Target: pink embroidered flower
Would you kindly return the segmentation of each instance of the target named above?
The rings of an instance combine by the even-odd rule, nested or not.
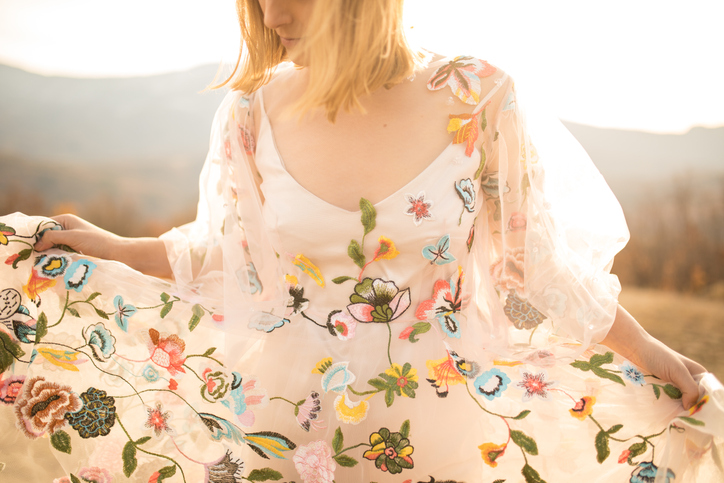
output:
[[[445,86],[449,86],[454,94],[464,102],[470,105],[475,105],[480,102],[481,86],[481,78],[487,77],[495,73],[498,69],[484,61],[468,56],[459,56],[437,69],[428,82],[428,89],[433,90],[443,89]]]
[[[497,262],[490,267],[490,272],[496,286],[505,290],[518,290],[522,291],[524,288],[524,272],[525,268],[524,261],[525,250],[523,247],[507,248],[504,255]]]
[[[631,452],[628,448],[621,453],[621,454],[618,459],[618,463],[621,464],[626,463],[631,453]]]
[[[546,382],[547,374],[545,371],[536,374],[532,374],[524,371],[522,374],[523,379],[516,385],[525,391],[523,398],[524,401],[529,401],[535,397],[547,400],[549,388],[555,385],[555,381]]]
[[[113,478],[109,471],[105,469],[97,467],[89,467],[87,468],[83,468],[77,473],[77,477],[83,482],[104,483],[113,483]]]
[[[339,310],[330,312],[327,323],[327,327],[330,333],[337,336],[341,340],[348,340],[354,337],[356,330],[357,321],[349,315]]]
[[[405,212],[408,215],[413,216],[413,221],[416,226],[418,226],[425,220],[430,220],[434,219],[433,215],[430,210],[433,204],[432,201],[425,200],[425,194],[422,190],[416,197],[411,194],[406,194],[405,198],[410,205]]]
[[[35,439],[48,432],[52,434],[66,424],[65,417],[66,413],[79,411],[83,406],[81,399],[73,392],[71,386],[66,386],[53,382],[45,381],[44,377],[38,376],[25,381],[23,390],[17,398],[14,407],[19,426],[28,438]]]
[[[314,441],[305,446],[300,446],[293,457],[293,461],[296,469],[304,483],[332,483],[336,464],[332,456],[331,448],[323,441]]]
[[[400,291],[394,282],[377,279],[365,278],[354,287],[355,293],[350,296],[351,304],[346,307],[348,311],[358,322],[390,322],[403,314],[411,304],[409,288]]]
[[[434,284],[433,291],[433,298],[425,301],[419,304],[415,314],[418,319],[428,321],[437,320],[444,332],[450,337],[461,338],[460,324],[456,316],[460,311],[462,307],[462,298],[461,290],[464,277],[463,271],[459,269],[457,275],[453,275],[449,280],[439,280]]]
[[[528,363],[540,367],[551,367],[555,365],[556,361],[555,355],[551,352],[547,350],[543,349],[534,352],[528,355],[524,360]]]
[[[15,402],[21,390],[26,376],[16,375],[11,375],[6,379],[4,378],[0,379],[0,402],[11,405]]]
[[[162,433],[174,434],[173,429],[169,426],[168,422],[172,417],[172,413],[169,411],[164,411],[161,403],[157,402],[155,408],[146,408],[147,412],[147,419],[145,423],[145,427],[153,430],[156,437],[161,437]]]
[[[511,215],[508,221],[508,231],[521,231],[526,229],[527,225],[526,214],[519,212],[515,212],[511,214]]]
[[[318,418],[321,411],[321,402],[319,393],[313,390],[303,403],[295,408],[296,415],[296,419],[301,428],[308,432],[310,428],[314,429],[316,431],[322,428],[321,424],[323,421]]]
[[[245,427],[251,427],[255,421],[255,415],[252,409],[255,405],[257,410],[265,406],[269,400],[265,389],[258,387],[258,381],[252,376],[243,376],[237,372],[232,372],[233,379],[231,385],[232,389],[226,399],[222,400],[222,404],[229,408],[236,415],[239,422]]]
[[[174,334],[167,337],[160,337],[160,333],[154,329],[149,329],[150,340],[148,346],[150,354],[150,359],[159,366],[167,369],[171,375],[175,375],[180,372],[185,373],[183,366],[185,359],[183,352],[185,349],[185,344],[183,340]]]
[[[239,126],[241,141],[244,148],[246,154],[254,154],[256,147],[255,140],[253,135],[247,128]]]

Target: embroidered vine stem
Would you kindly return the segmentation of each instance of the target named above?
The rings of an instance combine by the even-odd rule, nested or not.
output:
[[[327,327],[326,326],[319,323],[305,314],[304,312],[300,312],[303,317],[308,320],[312,322],[316,325],[325,329],[327,329]]]
[[[358,396],[364,396],[372,394],[376,394],[377,393],[382,391],[380,390],[372,390],[361,392],[354,390],[351,386],[347,386],[348,389],[354,394]]]
[[[187,358],[197,357],[210,359],[214,361],[221,366],[224,367],[224,364],[222,363],[218,360],[208,355],[200,354],[193,354],[191,355],[187,355],[186,358],[189,359]]]
[[[26,241],[22,240],[9,239],[7,244],[15,242],[18,243],[22,243],[30,247],[31,248],[33,248],[33,245]]]
[[[331,457],[335,458],[340,455],[349,450],[354,449],[361,446],[367,446],[372,447],[372,445],[367,443],[359,443],[359,444],[345,448],[341,450]]]
[[[393,365],[390,353],[391,349],[391,345],[392,335],[391,327],[389,322],[386,323],[388,329],[389,335],[388,339],[387,352],[388,360],[390,364],[390,368]]]
[[[295,403],[283,397],[277,396],[276,397],[272,397],[268,399],[271,401],[272,400],[282,400],[296,407],[298,406],[297,403]]]
[[[61,323],[66,313],[69,306],[69,291],[66,291],[66,297],[64,305],[63,310],[60,317],[56,323],[47,326],[47,328],[51,328],[56,326]]]
[[[499,417],[504,419],[512,419],[516,416],[506,416],[492,412],[481,405],[477,398],[473,395],[467,383],[465,385],[467,391],[470,396],[480,408],[481,409],[485,412],[491,415]],[[507,421],[506,424],[507,426]]]
[[[528,343],[528,345],[532,345],[532,339],[535,332],[539,326],[536,326],[531,332]]]
[[[161,454],[155,453],[142,449],[132,438],[121,421],[119,416],[116,414],[116,420],[130,441],[136,449],[144,453],[161,458],[165,459],[171,462],[178,467],[181,473],[183,481],[186,482],[185,474],[182,467],[172,458]]]
[[[205,383],[206,381],[198,375],[199,374],[190,367],[184,363],[183,366],[193,373],[200,381]]]

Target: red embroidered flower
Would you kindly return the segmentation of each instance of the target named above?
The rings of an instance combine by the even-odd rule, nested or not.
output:
[[[161,337],[158,331],[154,329],[149,329],[150,342],[149,343],[150,359],[159,366],[167,369],[172,376],[179,372],[185,373],[183,366],[185,359],[182,352],[186,349],[184,341],[174,334],[167,337]]]
[[[12,375],[5,379],[0,379],[0,402],[10,405],[14,403],[20,393],[26,376],[18,375]]]
[[[621,454],[618,459],[618,463],[620,464],[625,463],[627,462],[631,452],[630,450],[626,449]]]
[[[557,383],[554,381],[546,382],[547,375],[545,371],[536,374],[532,374],[527,372],[522,372],[523,378],[517,385],[519,387],[525,390],[523,397],[523,401],[528,401],[536,397],[543,399],[547,399],[548,395],[548,389]]]
[[[161,403],[156,403],[156,408],[146,408],[148,413],[147,420],[144,426],[153,430],[156,437],[160,437],[162,433],[173,434],[173,430],[168,423],[172,416],[171,412],[164,412]]]
[[[406,194],[405,197],[410,204],[405,213],[409,215],[413,216],[413,221],[416,226],[418,226],[425,220],[430,220],[434,219],[433,215],[430,210],[434,202],[425,200],[425,194],[422,190],[416,197],[411,194]]]

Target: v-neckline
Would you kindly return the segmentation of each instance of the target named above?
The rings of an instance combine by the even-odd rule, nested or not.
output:
[[[257,101],[260,102],[261,122],[259,129],[259,142],[263,136],[263,131],[266,127],[269,135],[273,152],[282,171],[293,183],[297,187],[308,195],[313,200],[326,206],[349,215],[359,215],[361,210],[350,211],[327,201],[310,191],[300,183],[288,171],[278,148],[272,127],[266,112],[263,97],[263,88],[260,88],[256,94]],[[455,144],[451,141],[424,169],[401,187],[382,199],[371,205],[376,209],[407,190],[437,166],[441,159],[445,159],[448,152],[454,150]],[[458,146],[462,153],[462,145]],[[477,146],[474,152],[478,152]]]

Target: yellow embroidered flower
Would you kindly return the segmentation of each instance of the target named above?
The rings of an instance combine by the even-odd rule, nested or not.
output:
[[[289,284],[290,286],[295,287],[297,284],[298,286],[298,280],[296,276],[288,274],[286,274],[285,277],[285,282]]]
[[[369,406],[368,400],[363,400],[356,402],[347,399],[346,394],[342,394],[335,399],[334,406],[338,420],[346,424],[358,424],[366,419]]]
[[[411,386],[414,390],[417,386],[418,377],[416,373],[416,369],[412,368],[410,364],[405,364],[404,368],[399,365],[400,364],[393,363],[391,367],[385,370],[385,374],[395,379],[394,383],[402,390],[402,395],[409,397],[404,388]],[[412,396],[414,398],[414,391]],[[410,383],[416,383],[411,385]]]
[[[481,451],[482,458],[485,463],[493,468],[497,466],[497,458],[503,455],[507,447],[507,444],[501,445],[497,445],[493,443],[484,443],[478,447]]]
[[[707,403],[709,399],[709,395],[704,395],[698,402],[689,409],[689,415],[692,415],[700,411],[703,406]]]
[[[76,364],[87,362],[84,360],[78,360],[78,355],[82,353],[71,350],[61,350],[46,348],[37,349],[37,353],[44,357],[46,359],[52,364],[67,370],[78,372],[79,370]]]
[[[379,246],[375,252],[374,256],[373,261],[376,261],[384,259],[392,259],[396,257],[400,252],[396,248],[393,241],[384,236],[380,236],[378,240]]]
[[[592,413],[593,407],[596,401],[595,397],[589,396],[585,396],[575,403],[575,407],[569,410],[569,411],[572,416],[582,421],[586,419]]]
[[[323,276],[319,268],[311,262],[312,261],[302,254],[298,254],[293,260],[293,264],[300,269],[305,273],[311,277],[320,287],[325,287],[325,281]]]
[[[449,390],[449,385],[466,384],[466,379],[456,370],[455,362],[449,354],[445,357],[438,360],[429,360],[425,362],[428,369],[428,380],[436,389],[438,397],[445,397]]]
[[[320,374],[323,375],[326,371],[332,364],[332,360],[333,361],[331,357],[328,357],[321,360],[317,363],[315,367],[312,371],[312,373]]]

